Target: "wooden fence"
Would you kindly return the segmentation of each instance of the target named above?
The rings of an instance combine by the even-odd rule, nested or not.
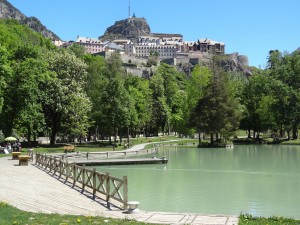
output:
[[[111,200],[114,200],[118,203],[120,203],[124,210],[127,208],[128,195],[128,189],[127,176],[123,176],[123,180],[112,176],[108,173],[105,174],[98,172],[94,169],[88,169],[84,167],[76,165],[75,163],[69,163],[56,157],[40,154],[36,153],[36,164],[41,167],[47,170],[54,175],[58,176],[59,179],[63,179],[72,183],[74,188],[75,185],[82,188],[82,192],[85,191],[91,191],[95,199],[96,195],[98,197],[105,200],[109,209],[111,203],[115,203]]]
[[[89,156],[94,155],[106,156],[106,158],[113,157],[124,156],[126,159],[127,155],[139,155],[155,153],[159,152],[157,147],[155,148],[147,149],[133,150],[135,151],[129,150],[131,151],[119,151],[101,152],[88,152],[86,153],[86,157],[88,160]]]

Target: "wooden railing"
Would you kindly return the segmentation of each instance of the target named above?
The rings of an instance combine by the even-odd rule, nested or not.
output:
[[[121,207],[125,209],[127,208],[128,194],[128,189],[127,176],[123,176],[123,179],[117,178],[112,176],[108,173],[105,174],[98,172],[94,169],[88,169],[84,167],[76,165],[75,163],[69,163],[56,157],[40,154],[36,153],[36,164],[41,167],[48,171],[54,175],[58,176],[58,179],[65,179],[65,182],[69,181],[75,186],[81,187],[82,191],[92,192],[94,199],[96,196],[105,200],[109,209],[111,203],[115,204],[112,199],[116,201],[117,203],[121,203]]]
[[[127,157],[127,155],[139,155],[147,154],[156,153],[158,152],[158,148],[153,148],[149,149],[143,149],[137,150],[131,151],[133,150],[128,151],[128,150],[123,151],[119,151],[101,152],[87,152],[86,155],[87,160],[89,157],[89,156],[93,155],[106,156],[106,158],[112,157],[116,157],[121,156]]]

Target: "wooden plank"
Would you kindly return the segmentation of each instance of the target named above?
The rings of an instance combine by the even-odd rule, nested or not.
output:
[[[144,164],[157,164],[162,163],[164,164],[168,162],[168,159],[150,158],[152,159],[146,158],[142,158],[144,159],[118,159],[100,160],[88,160],[84,161],[80,160],[81,161],[75,159],[74,162],[77,165],[81,165],[79,166],[86,165],[86,166],[93,165],[125,165]]]

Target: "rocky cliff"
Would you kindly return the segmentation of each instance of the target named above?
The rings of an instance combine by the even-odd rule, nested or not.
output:
[[[129,39],[134,42],[137,42],[139,36],[148,35],[150,35],[151,32],[150,27],[147,22],[145,18],[140,18],[132,17],[132,18],[116,21],[114,25],[108,27],[104,35],[98,38],[104,41],[109,41],[117,39]]]
[[[232,72],[240,72],[247,76],[251,76],[252,74],[251,69],[249,66],[248,57],[244,55],[240,55],[237,53],[233,53],[231,54],[226,54],[224,58],[220,60],[220,65],[225,71]]]
[[[33,17],[27,17],[22,13],[6,0],[0,0],[0,19],[4,19],[9,18],[18,20],[20,23],[28,26],[35,31],[41,33],[44,37],[57,40],[61,39],[54,33],[46,28],[37,18]]]

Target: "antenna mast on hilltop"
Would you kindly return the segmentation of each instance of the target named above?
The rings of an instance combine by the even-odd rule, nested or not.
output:
[[[129,12],[128,17],[130,20],[131,15],[130,17],[130,0],[129,1],[129,5],[128,10]]]

